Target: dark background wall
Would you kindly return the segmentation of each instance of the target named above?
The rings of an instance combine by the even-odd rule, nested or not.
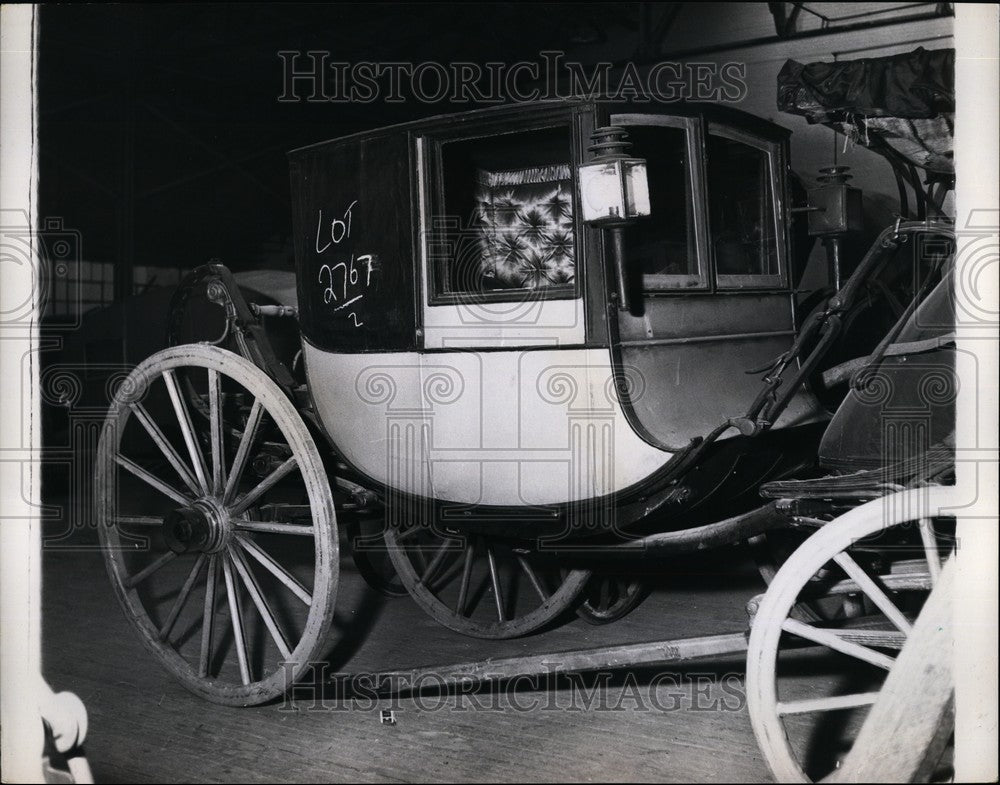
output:
[[[281,102],[283,67],[279,50],[325,50],[336,61],[472,62],[538,60],[542,50],[559,50],[581,64],[688,60],[747,63],[750,90],[740,107],[793,127],[793,164],[808,177],[838,155],[839,140],[827,129],[807,126],[802,118],[776,115],[774,75],[788,56],[805,61],[886,54],[920,45],[932,48],[952,45],[949,4],[837,3],[339,4],[45,5],[40,16],[39,106],[41,216],[61,218],[64,226],[80,233],[79,261],[90,266],[84,307],[106,303],[153,283],[172,283],[181,272],[215,257],[236,270],[290,266],[290,211],[286,151],[357,130],[469,107],[416,101],[353,103]],[[862,148],[840,153],[841,161],[854,166],[872,209],[891,214],[893,186],[888,165]]]
[[[42,215],[59,216],[81,232],[85,259],[163,267],[192,266],[217,257],[239,270],[281,255],[290,221],[286,150],[358,130],[448,111],[449,106],[415,101],[325,104],[277,101],[283,90],[283,66],[278,50],[323,50],[339,61],[509,61],[533,57],[546,48],[574,49],[574,41],[634,28],[636,7],[600,5],[376,5],[372,4],[143,6],[52,5],[41,8],[39,82]]]

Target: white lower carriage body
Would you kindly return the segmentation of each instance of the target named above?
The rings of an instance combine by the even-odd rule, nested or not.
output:
[[[602,498],[640,482],[664,465],[673,455],[647,444],[630,428],[617,396],[608,349],[523,350],[345,354],[321,351],[304,343],[309,385],[317,413],[337,449],[354,468],[389,488],[437,500],[471,505],[524,506],[553,505]]]

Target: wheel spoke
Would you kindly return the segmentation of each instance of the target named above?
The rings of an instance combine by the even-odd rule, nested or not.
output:
[[[783,630],[852,657],[859,659],[886,670],[890,670],[894,662],[893,658],[875,651],[864,646],[845,640],[837,635],[835,631],[811,626],[788,617],[782,625]]]
[[[940,554],[938,550],[936,534],[932,520],[927,518],[921,518],[918,525],[922,541],[925,552],[932,584],[936,583],[941,573],[941,565]]]
[[[256,500],[297,467],[297,459],[293,456],[287,459],[249,492],[236,501],[230,512],[233,515],[238,515],[252,505]]]
[[[248,685],[252,682],[241,613],[237,596],[235,583],[229,558],[223,554],[222,560],[227,597],[229,607],[234,638],[242,681],[244,685]]]
[[[611,600],[610,596],[611,590],[611,578],[599,578],[599,598],[597,608],[600,610],[608,610],[611,606]]]
[[[181,505],[188,506],[192,500],[172,486],[147,471],[131,460],[119,454],[114,457],[116,463],[166,496],[176,501]]]
[[[835,561],[861,588],[864,592],[897,628],[902,632],[908,634],[913,627],[903,614],[875,582],[846,551],[838,554],[834,557]]]
[[[242,547],[303,602],[308,605],[312,605],[312,596],[300,583],[267,553],[251,540],[237,533],[233,538]]]
[[[493,589],[498,621],[505,622],[504,604],[498,574],[496,568],[495,558],[492,547],[487,545],[487,556],[491,582]]]
[[[207,557],[206,553],[201,553],[198,557],[182,587],[174,604],[166,620],[159,630],[159,637],[160,641],[166,641],[199,575]]]
[[[253,443],[264,411],[263,406],[259,400],[255,399],[237,449],[236,455],[228,477],[223,497],[223,503],[228,503],[239,484]]]
[[[781,702],[777,702],[776,707],[778,716],[816,712],[821,712],[854,708],[871,705],[878,699],[879,692],[868,692],[847,695],[816,698]]]
[[[422,574],[426,568],[427,562],[422,549],[422,544],[418,543],[409,551],[409,553],[418,571]]]
[[[433,558],[424,570],[420,578],[420,582],[426,585],[431,579],[437,571],[448,552],[451,541],[450,539],[444,539],[438,548]]]
[[[272,611],[265,598],[256,579],[251,572],[242,554],[236,548],[230,548],[229,554],[251,598],[284,660],[291,660],[292,652],[284,635],[280,629]]]
[[[401,542],[412,537],[424,529],[419,525],[415,525],[410,528],[400,532],[395,535],[396,542]]]
[[[161,526],[164,519],[150,516],[116,516],[114,519],[116,525],[126,525],[154,527]]]
[[[202,678],[207,677],[210,663],[214,622],[214,611],[217,583],[217,557],[213,554],[209,559],[208,574],[206,580],[206,590],[203,613],[201,644],[199,664],[199,676]]]
[[[195,495],[200,495],[201,491],[195,478],[158,426],[141,403],[136,402],[129,405],[137,419],[147,432],[161,452],[183,481]]]
[[[212,492],[217,495],[222,493],[226,482],[226,470],[224,456],[224,432],[222,420],[221,389],[218,370],[208,369],[208,375],[211,441],[212,469]]]
[[[129,588],[133,588],[146,579],[175,558],[178,555],[173,551],[167,551],[144,568],[134,575],[124,581],[125,586]]]
[[[548,601],[549,596],[542,586],[536,574],[524,556],[519,555],[517,558],[519,564],[529,580],[542,602]]]
[[[268,521],[254,521],[236,518],[231,520],[236,529],[266,533],[307,536],[313,536],[314,532],[314,527],[310,525],[291,524]]]
[[[465,608],[470,581],[473,564],[474,546],[471,540],[467,545],[465,552],[462,575],[459,589],[459,593],[456,608],[457,615],[461,616],[465,616]]]
[[[189,453],[194,470],[203,492],[207,494],[209,489],[204,459],[186,404],[181,396],[173,370],[164,370],[163,377],[186,445]]]

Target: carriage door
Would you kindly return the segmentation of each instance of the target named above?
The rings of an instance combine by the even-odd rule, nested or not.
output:
[[[706,122],[704,118],[619,114],[610,116],[611,124],[627,126],[633,146],[630,151],[648,161],[651,215],[626,229],[625,254],[634,278],[641,275],[641,307],[619,312],[615,359],[644,380],[643,392],[630,400],[633,426],[646,440],[664,449],[678,449],[695,437],[704,435],[726,418],[743,414],[759,389],[761,373],[754,373],[788,349],[794,335],[794,312],[787,271],[788,248],[785,221],[785,138],[779,128],[771,138],[753,134],[739,127]],[[799,396],[785,413],[784,424],[813,413],[813,404]]]
[[[535,106],[431,128],[414,138],[420,189],[422,280],[421,368],[428,401],[429,469],[436,497],[493,505],[531,505],[563,502],[574,494],[551,478],[557,471],[569,476],[570,404],[548,391],[565,374],[573,378],[566,381],[586,401],[594,387],[599,395],[609,375],[606,349],[588,348],[580,220],[575,207],[576,164],[592,127],[592,112],[562,105],[540,108]],[[603,358],[606,370],[599,380],[590,354]]]

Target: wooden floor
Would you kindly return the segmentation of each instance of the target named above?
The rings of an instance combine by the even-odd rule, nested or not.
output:
[[[742,657],[551,684],[521,685],[519,691],[485,691],[466,698],[434,694],[353,705],[328,694],[315,702],[305,694],[291,706],[280,702],[251,709],[224,708],[205,702],[175,683],[144,649],[116,603],[91,533],[84,531],[44,554],[44,675],[55,689],[76,692],[88,707],[90,726],[85,749],[98,782],[577,781],[771,781],[752,734],[742,694]],[[408,598],[389,600],[373,595],[344,557],[335,646],[329,672],[353,673],[468,661],[492,657],[744,630],[745,602],[763,588],[745,551],[734,547],[710,554],[691,555],[657,568],[654,593],[634,614],[610,626],[594,627],[574,618],[555,629],[518,641],[494,642],[469,639],[436,625]],[[395,708],[396,725],[380,723],[380,708]],[[595,684],[600,687],[588,709],[585,698]]]

